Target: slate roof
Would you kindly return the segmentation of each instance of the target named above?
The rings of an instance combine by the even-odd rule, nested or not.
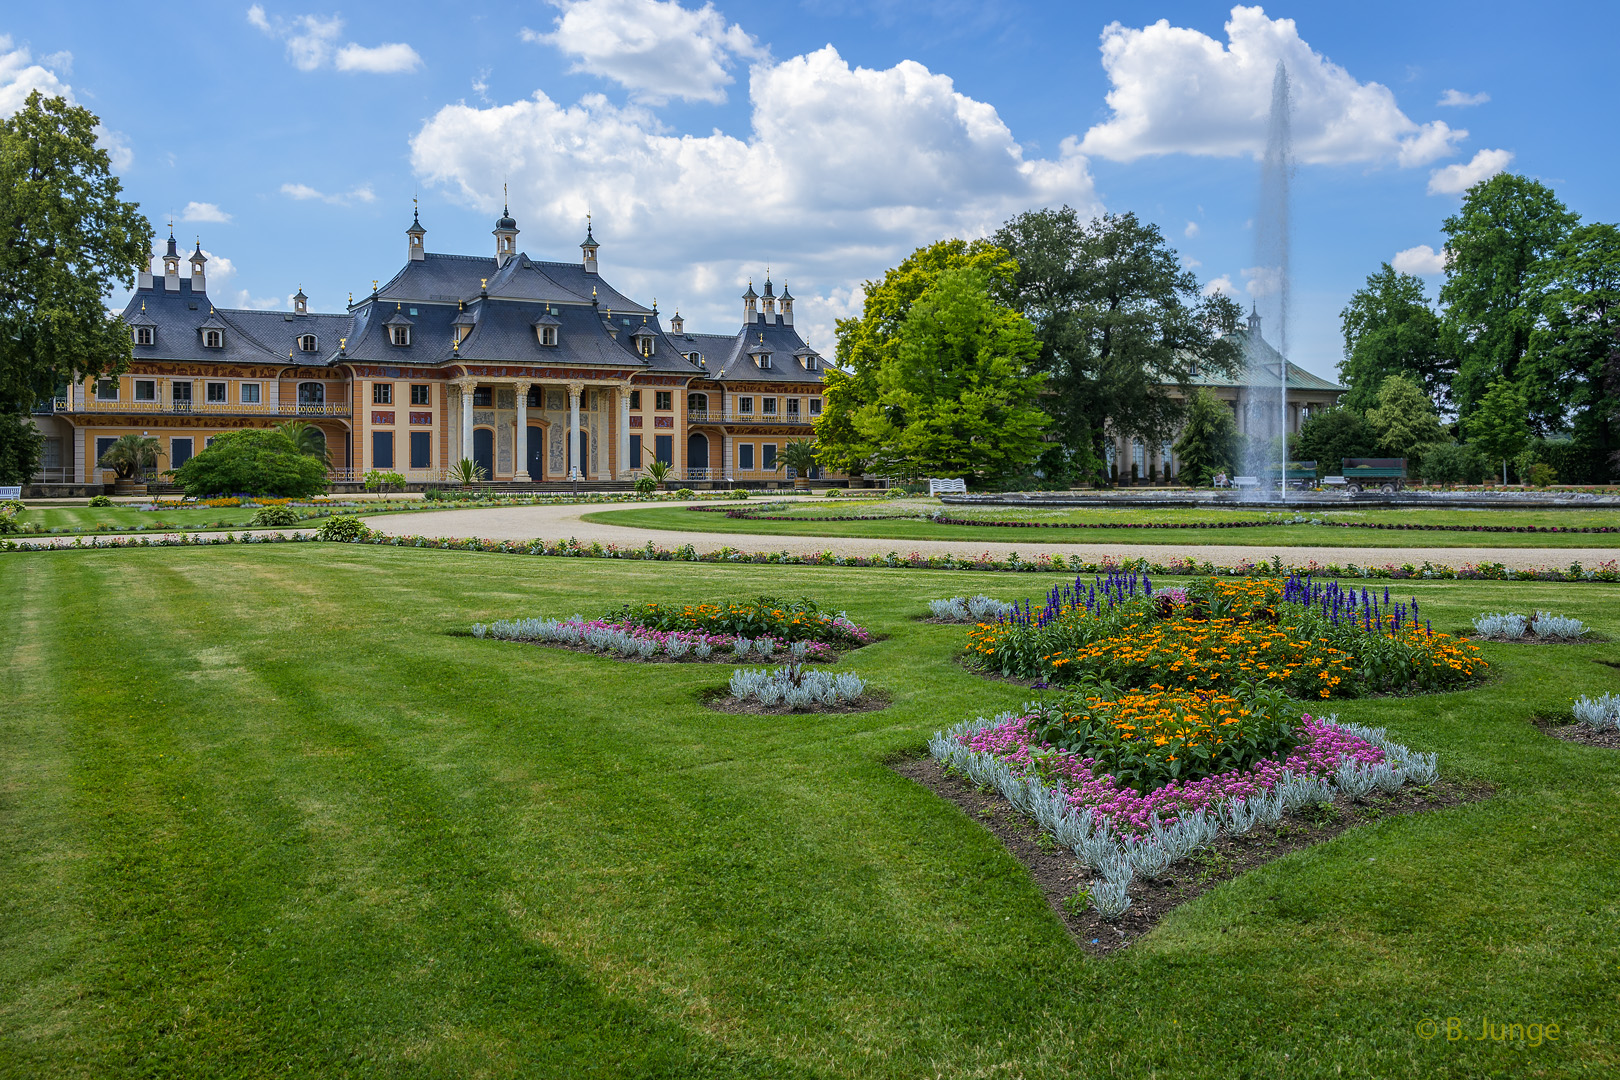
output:
[[[487,293],[492,297],[561,303],[590,303],[594,296],[601,307],[640,314],[652,311],[620,293],[596,274],[588,273],[580,262],[535,261],[522,252],[510,258],[503,267],[493,257],[449,255],[428,252],[423,259],[409,261],[378,292],[378,299],[409,303],[471,300],[480,294],[481,280],[487,279]]]
[[[1194,385],[1217,387],[1232,387],[1258,384],[1275,385],[1278,380],[1279,364],[1285,362],[1280,353],[1261,336],[1246,329],[1235,331],[1244,351],[1249,374],[1241,377],[1196,375],[1189,381]],[[1309,372],[1287,360],[1287,386],[1289,390],[1347,393],[1347,388]]]

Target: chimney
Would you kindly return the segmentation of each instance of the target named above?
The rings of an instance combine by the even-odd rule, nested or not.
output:
[[[775,296],[768,269],[761,300],[762,306],[762,314],[766,323],[775,323]]]
[[[414,206],[415,201],[413,198],[413,223],[407,230],[408,242],[408,257],[410,261],[420,261],[425,259],[425,249],[424,245],[425,229],[420,225],[418,209]]]
[[[669,323],[671,333],[675,335],[684,335],[684,321],[677,310]]]
[[[167,242],[167,247],[162,259],[164,268],[165,286],[166,291],[178,292],[180,287],[179,270],[180,258],[177,251],[177,243],[172,231],[172,221],[171,230]]]
[[[750,279],[747,290],[742,298],[745,306],[744,317],[744,325],[751,325],[757,321],[756,304],[758,297],[754,290]]]
[[[300,286],[297,292],[293,297],[293,306],[295,316],[307,316],[307,297]]]
[[[587,217],[587,235],[581,246],[583,258],[583,267],[585,272],[594,274],[598,272],[597,253],[599,245],[594,239],[592,231],[592,223],[588,212]]]
[[[782,325],[793,326],[793,313],[792,309],[793,299],[785,283],[780,298],[780,304],[781,314],[780,321]]]
[[[206,293],[205,265],[208,258],[200,250],[200,235],[197,240],[196,248],[189,259],[191,270],[191,289],[193,293]]]

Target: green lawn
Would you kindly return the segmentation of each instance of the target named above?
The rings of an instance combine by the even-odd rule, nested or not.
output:
[[[1620,757],[1541,736],[1527,718],[1565,711],[1573,694],[1620,690],[1620,646],[1486,646],[1496,678],[1470,693],[1343,703],[1338,712],[1440,755],[1444,772],[1497,786],[1485,802],[1370,825],[1252,872],[1177,910],[1142,942],[1105,961],[1075,949],[1022,868],[976,822],[884,765],[953,720],[1018,704],[1028,692],[968,674],[953,661],[963,630],[914,621],[929,598],[983,590],[1011,600],[1044,587],[1034,576],[547,559],[355,546],[291,546],[55,552],[0,556],[0,733],[0,1076],[105,1077],[1555,1077],[1616,1075],[1620,990],[1615,930],[1620,914]],[[713,714],[696,697],[729,674],[728,666],[638,665],[462,635],[472,621],[512,615],[594,613],[624,600],[747,597],[765,591],[816,596],[889,637],[843,661],[894,697],[885,712],[786,718]],[[1620,586],[1403,583],[1440,627],[1484,610],[1552,608],[1620,637]],[[1421,1019],[1560,1024],[1559,1040],[1536,1048],[1418,1038]]]
[[[1180,528],[1172,530],[1146,528],[1048,529],[940,524],[905,516],[907,508],[846,504],[841,510],[825,504],[782,511],[804,520],[752,520],[664,505],[598,511],[584,515],[585,520],[613,525],[681,531],[796,536],[861,537],[899,540],[960,540],[974,542],[1194,545],[1199,544],[1295,546],[1444,548],[1449,547],[1620,547],[1620,534],[1527,534],[1445,531],[1390,531],[1301,524],[1225,529]],[[1318,515],[1377,522],[1593,526],[1620,526],[1620,511],[1512,512],[1382,510]],[[977,509],[963,516],[984,516],[999,520],[1046,520],[1091,523],[1253,520],[1266,518],[1265,510],[1207,510],[1187,508],[1079,509],[1063,511],[1032,511],[1011,508]],[[828,521],[818,520],[837,513],[894,516],[894,520]]]

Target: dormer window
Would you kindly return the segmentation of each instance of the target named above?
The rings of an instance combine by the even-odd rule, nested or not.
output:
[[[395,346],[408,346],[410,343],[410,326],[405,326],[397,325],[390,328],[390,337],[391,343]]]
[[[763,370],[772,368],[772,355],[767,352],[758,354],[758,360],[759,368]]]
[[[218,330],[210,329],[203,332],[203,344],[205,348],[217,349],[223,347],[223,332]]]
[[[812,372],[819,370],[819,358],[814,355],[807,355],[805,358],[805,370]]]
[[[649,357],[653,356],[655,339],[649,336],[641,336],[637,340],[639,354],[643,357]]]
[[[317,339],[315,335],[303,335],[298,338],[298,345],[300,350],[306,352],[313,352],[317,351],[318,345]]]
[[[539,341],[542,346],[550,346],[555,347],[558,343],[558,338],[557,327],[553,326],[542,326],[538,328],[539,336]]]
[[[144,345],[149,346],[154,343],[154,336],[152,327],[135,327],[134,338],[135,345]]]

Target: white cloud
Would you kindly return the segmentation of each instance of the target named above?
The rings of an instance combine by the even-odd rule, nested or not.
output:
[[[501,177],[512,177],[511,204],[531,253],[575,258],[587,208],[594,212],[605,267],[634,266],[630,272],[611,271],[618,286],[651,296],[677,277],[687,295],[661,298],[682,303],[686,315],[726,327],[737,321],[746,272],[759,284],[765,260],[806,299],[879,273],[919,245],[952,235],[983,236],[1019,210],[1068,202],[1088,217],[1100,210],[1085,160],[1071,137],[1053,158],[1028,157],[993,107],[956,92],[951,80],[909,60],[882,71],[852,67],[830,45],[808,55],[754,65],[750,79],[752,121],[749,135],[668,133],[647,109],[591,95],[568,107],[537,91],[530,99],[484,109],[463,103],[442,107],[412,139],[412,164],[418,175],[494,216],[501,204]],[[818,320],[819,301],[803,299],[799,313]],[[615,246],[634,238],[636,249]]]
[[[1480,150],[1469,162],[1454,164],[1434,171],[1431,175],[1427,189],[1429,194],[1461,194],[1474,185],[1505,170],[1514,158],[1513,152],[1502,149]]]
[[[1282,278],[1279,268],[1270,266],[1245,267],[1241,272],[1244,279],[1244,291],[1254,298],[1269,296],[1281,292]]]
[[[1276,64],[1283,60],[1290,76],[1294,154],[1299,162],[1320,164],[1397,162],[1404,167],[1423,165],[1454,152],[1453,144],[1467,135],[1437,120],[1421,126],[1401,112],[1390,89],[1376,82],[1362,83],[1301,40],[1293,19],[1268,19],[1262,8],[1236,6],[1225,25],[1226,45],[1199,31],[1170,25],[1166,19],[1138,30],[1111,23],[1102,36],[1103,64],[1113,86],[1106,99],[1113,115],[1088,131],[1080,148],[1087,153],[1127,162],[1144,156],[1175,153],[1215,156],[1263,154]]]
[[[282,194],[299,201],[320,201],[332,205],[349,205],[357,202],[364,203],[374,202],[376,197],[370,185],[360,185],[347,192],[335,193],[326,193],[302,183],[283,183],[280,189]]]
[[[58,96],[72,104],[77,103],[72,89],[60,76],[70,72],[73,58],[71,52],[59,51],[35,60],[27,46],[16,46],[8,35],[0,34],[0,118],[11,116],[24,105],[31,92],[37,90],[47,97]],[[133,162],[133,154],[126,136],[98,123],[94,130],[98,144],[108,153],[113,173],[123,173]]]
[[[1188,221],[1183,231],[1185,237],[1190,239],[1198,236],[1200,232],[1200,227],[1195,221]]]
[[[1443,272],[1450,259],[1449,251],[1443,249],[1437,253],[1430,245],[1423,244],[1397,252],[1391,261],[1391,265],[1397,272],[1422,276],[1434,275]]]
[[[350,43],[338,50],[335,60],[337,70],[384,74],[412,72],[422,65],[421,57],[410,45],[402,43],[391,43],[369,48]]]
[[[726,99],[725,87],[734,81],[729,70],[739,58],[764,60],[768,53],[736,23],[729,26],[711,2],[694,11],[683,7],[675,0],[552,0],[561,11],[550,34],[523,29],[523,40],[551,45],[576,59],[571,70],[608,78],[632,91],[637,100],[656,105],[673,98],[721,103]]]
[[[372,47],[362,46],[352,42],[338,46],[345,23],[340,15],[323,16],[308,14],[288,18],[268,16],[262,5],[255,3],[246,11],[249,23],[267,35],[285,42],[288,59],[298,70],[311,71],[334,66],[338,71],[373,73],[397,73],[414,71],[421,66],[421,58],[411,46],[401,43],[388,43]]]
[[[1491,99],[1489,94],[1485,92],[1470,94],[1454,89],[1446,89],[1437,103],[1441,107],[1468,107],[1481,105],[1488,103]]]
[[[1204,296],[1224,295],[1232,297],[1237,295],[1238,290],[1229,275],[1223,274],[1209,281],[1203,286],[1201,291]]]
[[[1196,269],[1203,265],[1201,261],[1189,255],[1182,254],[1179,259],[1180,266],[1184,269]]]
[[[291,306],[281,297],[252,297],[248,289],[240,289],[236,294],[234,302],[231,306],[241,309],[266,310],[276,309]]]
[[[187,203],[186,207],[181,211],[180,220],[193,223],[229,223],[232,219],[232,215],[222,210],[217,204],[204,202],[191,201]]]

